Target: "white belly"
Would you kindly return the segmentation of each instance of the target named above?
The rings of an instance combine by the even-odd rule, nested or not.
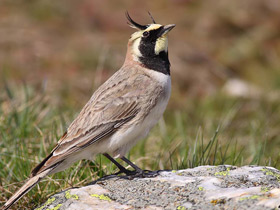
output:
[[[110,151],[107,151],[114,155],[114,157],[121,157],[125,155],[130,149],[133,146],[137,143],[137,141],[146,137],[149,132],[155,125],[159,120],[162,116],[165,110],[169,100],[171,91],[171,83],[170,76],[168,76],[158,72],[155,72],[158,79],[159,79],[164,88],[164,94],[160,101],[158,101],[155,107],[150,111],[149,115],[145,118],[143,122],[136,125],[128,129],[124,132],[116,132],[110,139],[110,147],[109,145]]]

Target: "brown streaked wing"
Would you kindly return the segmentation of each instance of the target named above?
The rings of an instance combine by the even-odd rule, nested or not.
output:
[[[67,134],[63,136],[56,147],[52,152],[52,156],[45,160],[43,165],[41,164],[39,168],[36,169],[36,174],[45,170],[55,164],[65,159],[70,155],[112,134],[121,126],[132,120],[137,120],[137,114],[144,108],[150,94],[147,91],[152,84],[154,82],[147,76],[139,74],[134,74],[129,79],[119,79],[116,86],[112,86],[112,88],[106,89],[103,85],[93,94],[94,101],[89,101],[67,130]]]
[[[110,134],[120,127],[123,124],[129,121],[135,117],[140,110],[139,104],[136,103],[134,99],[128,103],[114,105],[116,104],[112,101],[112,105],[97,113],[95,117],[97,118],[104,119],[103,123],[98,124],[94,126],[88,125],[87,129],[82,130],[80,129],[78,134],[75,135],[75,137],[68,136],[68,138],[61,142],[54,152],[54,156],[62,154],[65,155],[74,152],[81,148],[85,148],[85,145],[89,145],[97,141]],[[106,116],[97,116],[100,115],[108,115]],[[108,120],[105,121],[106,117]],[[111,115],[111,119],[108,119],[110,117]]]

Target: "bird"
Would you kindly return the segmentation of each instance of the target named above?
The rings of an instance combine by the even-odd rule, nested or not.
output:
[[[102,154],[115,164],[119,170],[127,175],[142,175],[146,172],[138,167],[125,157],[128,151],[140,140],[147,136],[149,132],[156,124],[162,116],[168,103],[171,93],[171,88],[170,65],[168,53],[168,39],[167,35],[175,26],[175,24],[162,25],[157,23],[149,12],[149,14],[152,20],[151,24],[142,25],[134,21],[130,16],[128,12],[125,12],[128,25],[136,30],[129,39],[127,46],[127,51],[124,63],[121,68],[117,71],[104,83],[97,89],[78,115],[69,126],[56,145],[47,157],[33,169],[30,176],[25,183],[4,205],[2,209],[7,210],[46,176],[62,171],[69,167],[75,162],[79,160],[86,159],[92,160],[92,158],[98,154]],[[118,162],[115,158],[119,158],[135,169],[132,171],[127,169]]]

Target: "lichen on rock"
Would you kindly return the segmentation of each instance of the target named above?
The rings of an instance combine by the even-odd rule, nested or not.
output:
[[[280,204],[280,172],[276,169],[271,167],[251,166],[236,167],[236,166],[223,165],[221,166],[202,166],[190,169],[167,171],[161,171],[157,177],[151,178],[137,178],[130,180],[123,177],[111,177],[107,179],[97,180],[94,184],[79,188],[71,189],[53,196],[37,210],[63,210],[86,209],[90,210],[99,209],[147,209],[165,209],[169,210],[178,209],[182,210],[191,209],[203,209],[207,210],[224,208],[231,209],[248,209],[261,210],[278,208]]]

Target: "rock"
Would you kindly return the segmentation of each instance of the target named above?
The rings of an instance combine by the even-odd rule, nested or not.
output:
[[[191,209],[204,209],[208,210],[213,209],[248,209],[261,210],[278,208],[280,204],[280,171],[272,167],[250,166],[237,167],[226,165],[220,166],[202,166],[191,169],[180,170],[176,171],[161,171],[157,177],[151,178],[137,178],[130,180],[124,177],[109,177],[98,180],[93,184],[83,187],[64,191],[49,198],[46,203],[35,210],[78,210],[83,209],[92,210],[103,209],[110,210],[143,209],[147,210],[174,209],[182,210]]]

